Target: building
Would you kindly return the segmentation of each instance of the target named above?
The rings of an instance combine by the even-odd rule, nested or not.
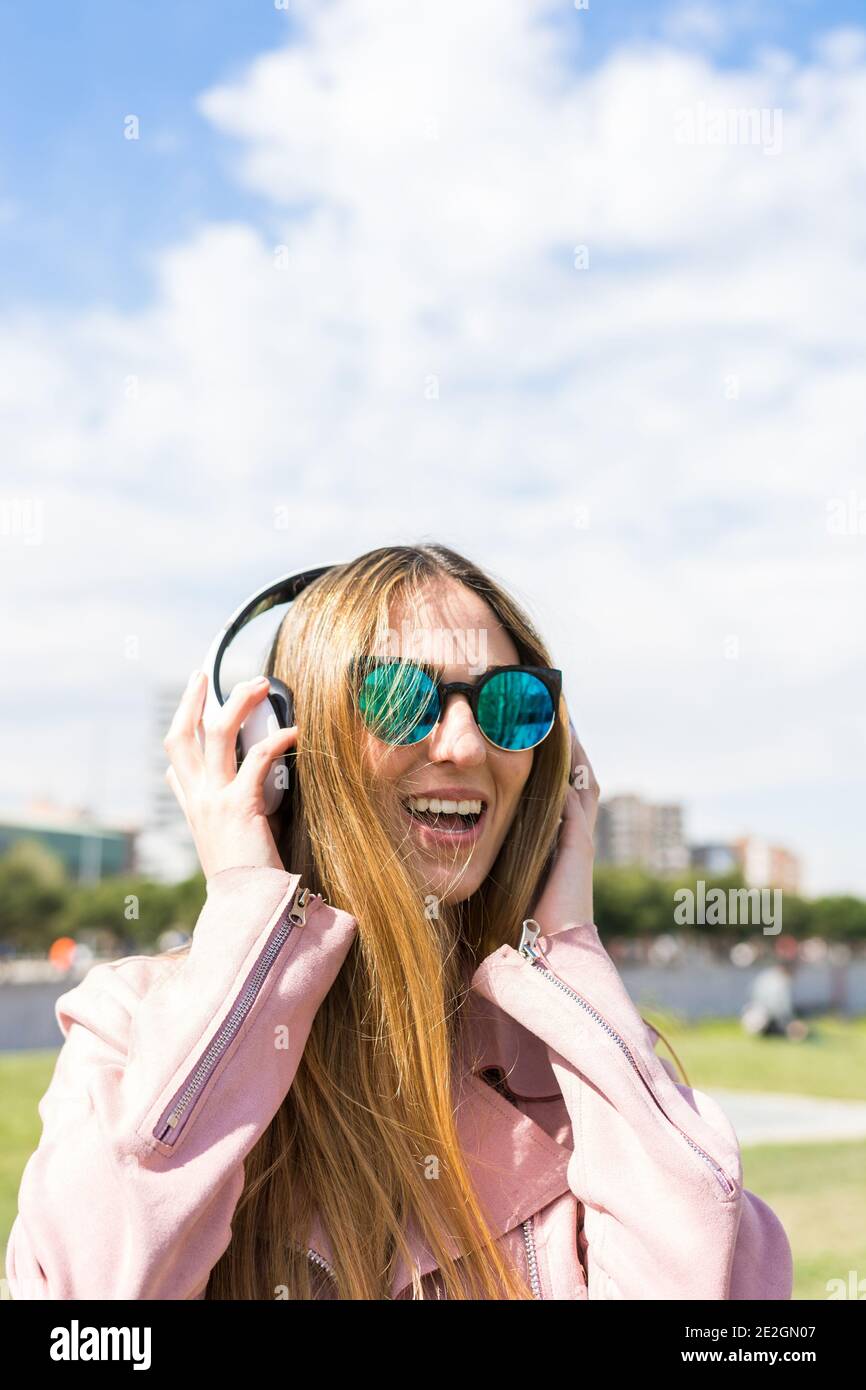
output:
[[[596,857],[600,863],[641,866],[654,873],[665,874],[679,871],[689,866],[689,852],[684,840],[682,806],[674,803],[652,804],[633,794],[625,794],[604,799],[599,805],[596,833]]]
[[[727,843],[716,842],[712,843],[692,845],[690,849],[691,867],[713,875],[725,875],[738,869],[741,864],[735,846]]]
[[[195,845],[184,814],[176,797],[165,776],[170,763],[163,742],[183,693],[185,682],[181,681],[176,685],[160,687],[156,694],[149,738],[150,752],[148,762],[149,786],[149,803],[145,823],[137,839],[136,852],[136,871],[157,882],[174,883],[192,877],[200,868]]]
[[[85,807],[62,807],[50,801],[34,801],[19,815],[0,818],[0,855],[22,840],[33,840],[52,852],[63,864],[69,876],[78,882],[91,882],[132,871],[134,866],[136,833],[132,828],[107,826],[97,821]]]
[[[758,836],[748,835],[734,841],[733,846],[741,866],[746,886],[758,888],[770,887],[794,894],[799,893],[802,875],[802,868],[799,858],[785,847],[773,845]]]
[[[691,866],[709,873],[723,874],[739,868],[747,888],[774,887],[793,893],[799,893],[802,873],[800,859],[784,847],[774,846],[760,837],[749,835],[729,842],[695,845],[691,847]]]

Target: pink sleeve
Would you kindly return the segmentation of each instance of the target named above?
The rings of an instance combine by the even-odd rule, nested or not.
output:
[[[728,1300],[790,1300],[793,1294],[793,1258],[790,1242],[779,1218],[764,1200],[743,1186],[741,1190],[741,1212],[729,1277]],[[696,1113],[700,1113],[733,1143],[739,1144],[731,1123],[716,1102],[679,1079],[677,1071],[667,1058],[659,1057],[662,1066],[674,1082],[678,1090]],[[660,1036],[654,1027],[647,1023],[646,1028],[651,1047],[655,1048]]]
[[[6,1272],[13,1299],[193,1299],[203,1297],[209,1274],[229,1244],[232,1218],[244,1184],[243,1162],[271,1121],[292,1084],[316,1011],[338,974],[358,927],[355,918],[312,897],[304,924],[292,921],[299,876],[274,868],[239,867],[212,876],[188,954],[158,959],[140,956],[94,966],[81,983],[57,999],[56,1014],[64,1039],[50,1084],[39,1105],[43,1134],[22,1175],[15,1219],[6,1249]]]
[[[673,1066],[655,1052],[656,1033],[640,1016],[593,923],[580,924],[537,938],[543,957],[532,962],[505,944],[479,965],[472,985],[544,1042],[572,1123],[574,1150],[568,1169],[569,1185],[583,1208],[583,1242],[590,1299],[791,1299],[793,1280],[792,1251],[781,1221],[766,1203],[743,1187],[740,1146],[732,1124],[714,1098],[677,1080]]]

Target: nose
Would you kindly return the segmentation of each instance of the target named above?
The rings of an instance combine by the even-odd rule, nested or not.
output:
[[[467,696],[456,691],[447,697],[441,718],[431,733],[429,743],[430,761],[449,761],[466,766],[475,766],[482,762],[486,755],[485,741],[475,720]]]

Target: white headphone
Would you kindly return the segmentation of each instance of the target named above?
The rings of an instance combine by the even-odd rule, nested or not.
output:
[[[335,566],[328,565],[280,578],[255,593],[240,606],[213,640],[203,664],[208,681],[204,718],[215,715],[227,700],[219,682],[222,660],[229,645],[246,624],[280,603],[291,603],[310,583]],[[252,710],[239,732],[236,753],[239,765],[254,745],[295,723],[293,695],[284,682],[270,675],[268,695]],[[276,812],[292,788],[294,757],[290,766],[283,755],[274,760],[266,776],[264,784],[265,809],[267,816]]]

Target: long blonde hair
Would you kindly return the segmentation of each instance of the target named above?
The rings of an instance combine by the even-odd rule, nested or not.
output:
[[[381,547],[324,574],[297,597],[279,628],[266,668],[294,691],[298,741],[295,798],[282,817],[277,843],[283,862],[306,886],[356,917],[359,930],[337,977],[316,1014],[292,1085],[277,1113],[245,1161],[245,1185],[234,1216],[231,1242],[211,1273],[206,1299],[272,1299],[279,1288],[290,1300],[314,1297],[312,1267],[305,1251],[316,1210],[333,1246],[337,1296],[346,1299],[387,1299],[398,1258],[412,1271],[411,1298],[425,1298],[425,1287],[412,1261],[406,1232],[410,1219],[430,1250],[447,1298],[531,1298],[532,1292],[498,1247],[486,1223],[459,1143],[454,1110],[455,1054],[470,971],[502,943],[514,944],[554,848],[569,769],[569,730],[563,703],[552,734],[534,750],[533,763],[505,841],[484,883],[469,898],[431,914],[424,893],[381,818],[383,788],[375,786],[360,738],[348,664],[389,632],[389,608],[394,599],[412,606],[435,584],[457,581],[484,599],[515,644],[521,664],[553,665],[531,621],[493,578],[452,550],[440,545]],[[427,1177],[431,1156],[437,1160],[438,1180]],[[450,1241],[466,1253],[456,1259]]]

